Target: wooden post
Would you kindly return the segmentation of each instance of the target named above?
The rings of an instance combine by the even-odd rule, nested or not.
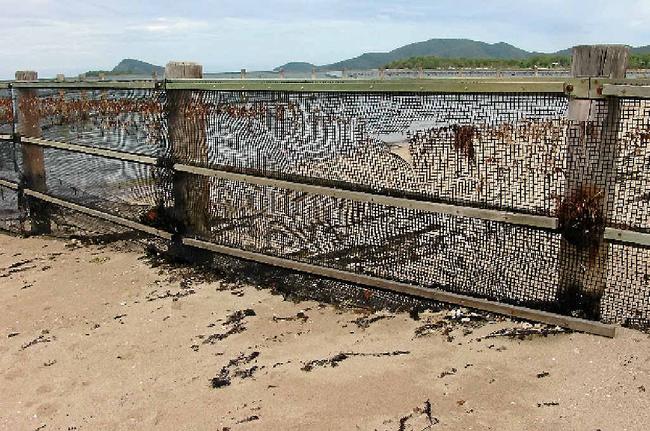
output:
[[[246,79],[246,75],[247,71],[245,68],[242,68],[240,71],[240,79],[242,80]]]
[[[40,138],[42,133],[39,121],[38,97],[37,90],[20,88],[16,90],[18,133],[21,136]],[[21,145],[22,155],[23,184],[26,188],[43,193],[47,192],[46,178],[43,147],[24,143]],[[26,202],[30,217],[30,234],[46,234],[51,232],[51,228],[48,207],[45,202],[32,198],[27,198]],[[35,81],[38,77],[37,72],[31,71],[16,71],[15,76],[16,81]]]
[[[568,117],[571,122],[568,132],[567,151],[567,169],[565,173],[565,191],[562,203],[559,207],[558,214],[563,232],[559,259],[560,273],[560,302],[568,309],[580,309],[590,318],[600,318],[600,300],[605,290],[607,281],[607,246],[603,240],[604,226],[612,217],[616,170],[615,163],[619,149],[618,135],[620,120],[620,99],[612,98],[605,101],[573,98],[569,103]],[[624,46],[612,45],[576,46],[573,51],[572,75],[576,77],[625,79],[630,49]],[[595,224],[588,229],[593,238],[580,245],[575,231],[566,230],[571,226],[580,226],[574,220],[568,219],[562,208],[575,208],[575,204],[586,206],[593,213],[600,213],[602,217],[601,225]],[[583,226],[578,231],[586,232]],[[583,240],[588,236],[581,235]]]
[[[200,105],[194,100],[190,91],[180,90],[168,90],[168,126],[172,157],[175,162],[186,164],[191,164],[206,167],[208,162],[208,153],[206,136],[205,117]],[[209,217],[210,199],[209,178],[181,172],[175,172],[174,177],[173,189],[174,199],[174,212],[177,219],[183,223],[185,228],[183,235],[205,237],[209,234]],[[166,79],[192,78],[199,79],[203,77],[202,66],[196,63],[184,62],[171,62],[166,65],[165,74]]]

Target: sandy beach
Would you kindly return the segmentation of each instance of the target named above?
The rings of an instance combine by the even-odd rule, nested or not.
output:
[[[152,264],[138,248],[120,249],[112,245],[84,245],[74,241],[46,238],[19,238],[0,234],[0,367],[2,371],[0,397],[0,428],[10,430],[394,430],[646,430],[650,425],[650,336],[642,332],[621,328],[614,339],[563,331],[457,309],[420,312],[416,321],[411,314],[337,306],[311,301],[291,302],[267,289],[202,276],[187,268]]]

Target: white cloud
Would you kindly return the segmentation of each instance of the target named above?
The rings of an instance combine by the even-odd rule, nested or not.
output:
[[[11,77],[16,69],[33,67],[46,77],[61,72],[74,75],[89,69],[111,68],[123,57],[137,58],[162,65],[171,59],[191,60],[203,63],[207,71],[272,68],[288,61],[306,61],[324,65],[369,51],[387,51],[407,43],[440,37],[467,38],[493,42],[505,41],[528,50],[552,51],[584,43],[626,43],[636,45],[648,44],[648,23],[650,19],[650,0],[572,0],[411,0],[407,3],[393,0],[266,0],[156,1],[110,0],[0,0],[0,77]]]
[[[150,32],[163,32],[186,31],[195,31],[208,28],[209,26],[207,21],[196,20],[183,18],[167,18],[163,17],[128,27],[131,30],[142,30]]]

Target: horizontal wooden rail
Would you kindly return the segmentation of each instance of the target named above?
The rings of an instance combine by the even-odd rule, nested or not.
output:
[[[635,89],[641,89],[642,92],[644,87],[650,86],[650,78],[634,79],[591,78],[589,85],[589,99],[602,99],[606,97],[636,97],[628,94],[627,90],[629,87],[629,91],[638,91]]]
[[[0,179],[0,186],[8,188],[14,190],[18,190],[19,188],[19,184],[12,182],[6,180]]]
[[[0,140],[5,140],[5,141],[9,140],[13,140],[13,135],[9,134],[0,134]]]
[[[557,218],[545,216],[533,215],[496,210],[470,207],[410,199],[330,187],[289,181],[257,176],[236,173],[220,170],[204,168],[181,164],[174,164],[173,168],[177,171],[241,182],[255,185],[276,187],[294,191],[346,199],[361,202],[366,202],[389,206],[467,217],[547,229],[557,229],[558,225]]]
[[[158,163],[158,158],[151,156],[136,154],[122,151],[103,148],[93,147],[85,145],[73,144],[39,138],[21,137],[21,142],[40,146],[48,148],[51,148],[103,157],[125,161],[140,163],[140,164],[155,165]]]
[[[97,81],[93,80],[75,81],[71,80],[63,81],[50,80],[1,82],[0,88],[69,89],[157,89],[180,90],[313,92],[355,92],[370,93],[377,92],[398,93],[402,92],[445,93],[535,93],[564,94],[575,98],[600,99],[610,96],[619,97],[647,97],[646,87],[650,85],[650,79],[563,78],[553,77],[518,78],[514,77],[481,77],[469,78],[447,77],[449,78],[417,79],[367,80],[357,79],[303,80],[257,79],[229,79],[213,80],[203,79],[135,80],[123,81],[117,80]]]
[[[616,241],[628,243],[636,245],[645,246],[650,247],[650,233],[646,233],[620,229],[607,227],[609,228],[605,228],[604,237],[605,240]]]
[[[639,232],[631,230],[612,228],[605,228],[604,238],[608,241],[623,242],[644,247],[650,247],[650,233]],[[490,211],[501,212],[493,210],[486,210],[468,207],[458,207],[453,205],[441,204],[430,202],[413,201],[409,199],[395,198],[386,196],[385,198],[399,200],[386,205],[408,208],[422,209],[414,206],[408,206],[402,201],[429,204],[433,205],[425,211],[440,212],[445,208],[438,207],[438,211],[434,211],[432,206],[443,205],[459,210],[455,211],[444,212],[448,214],[471,217],[473,216],[463,214],[465,209],[471,210]],[[342,191],[346,196],[349,191],[319,186],[314,186],[284,181],[288,186],[278,184],[280,180],[275,180],[268,178],[247,176],[245,177],[259,179],[253,184],[262,185],[271,185],[294,190],[308,192],[302,187],[317,187],[336,192]],[[224,175],[219,175],[220,178],[236,181],[242,181],[241,174],[227,172],[208,170],[212,172],[219,172]],[[9,188],[15,190],[19,190],[19,184],[0,179],[0,186]],[[185,165],[175,165],[180,171],[197,173],[195,172],[199,169],[203,170],[205,168],[198,168]],[[349,193],[358,193],[362,195],[370,195],[369,199],[377,197],[377,195],[367,193],[350,191]],[[333,194],[327,193],[317,193],[329,196],[333,196]],[[363,202],[372,202],[371,200],[364,199]],[[476,218],[484,218],[479,216],[473,215]],[[547,219],[557,220],[550,217]]]
[[[564,80],[525,80],[482,78],[465,79],[451,78],[437,79],[377,80],[194,80],[188,79],[166,80],[165,88],[169,90],[204,90],[227,91],[275,91],[298,92],[419,92],[434,93],[546,93],[561,94],[570,93],[571,85]]]
[[[310,264],[273,256],[227,247],[196,239],[184,238],[182,244],[202,249],[261,263],[339,280],[424,298],[491,312],[517,318],[526,319],[608,337],[615,337],[616,326],[537,310],[524,307],[505,304],[464,295],[447,292],[436,288],[423,287],[384,279]]]
[[[625,98],[625,97],[634,98],[639,98],[650,99],[650,86],[626,85],[604,84],[602,87],[602,96],[611,96]]]
[[[171,240],[172,234],[158,229],[117,216],[101,211],[93,209],[61,199],[39,192],[28,189],[24,189],[23,191],[25,195],[33,197],[43,201],[63,207],[98,218],[112,222],[119,225],[127,227],[153,235],[164,239]]]
[[[142,80],[124,81],[54,81],[15,81],[10,84],[12,88],[50,89],[117,89],[151,89],[162,88],[163,81]]]

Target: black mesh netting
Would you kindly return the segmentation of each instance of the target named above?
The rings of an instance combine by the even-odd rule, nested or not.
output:
[[[617,123],[607,122],[613,105],[605,101],[593,101],[587,121],[568,120],[566,96],[533,94],[393,94],[119,90],[37,90],[20,108],[40,118],[38,134],[47,139],[148,155],[161,159],[158,167],[53,149],[44,149],[48,194],[122,217],[167,229],[156,217],[186,207],[195,219],[191,234],[214,243],[343,270],[563,313],[635,324],[648,318],[650,289],[647,249],[620,244],[603,244],[598,239],[606,225],[639,230],[648,229],[650,114],[647,101],[625,99],[616,105]],[[172,172],[170,161],[256,175],[429,200],[558,217],[562,226],[558,232],[478,219],[431,213],[349,200]],[[20,148],[4,143],[0,148],[0,178],[20,181]],[[83,222],[70,211],[52,209],[57,228],[69,230]],[[6,189],[8,198],[0,201],[0,213],[16,206],[16,192]],[[565,219],[575,220],[577,212],[584,220],[570,226]],[[179,184],[188,191],[179,203]],[[605,212],[592,211],[604,202]]]
[[[74,90],[41,89],[37,90],[21,90],[18,104],[21,110],[16,128],[25,135],[74,144],[112,149],[135,154],[141,154],[164,158],[168,153],[164,122],[164,93],[152,90]],[[45,167],[46,188],[49,195],[136,221],[146,219],[147,212],[153,208],[170,206],[171,173],[165,168],[45,147],[42,151]],[[8,159],[3,165],[9,166],[11,148],[5,145],[4,152],[8,154],[0,160]],[[38,119],[36,128],[26,128],[23,123],[32,122],[34,118]],[[12,153],[14,158],[20,158],[20,148]],[[22,173],[17,171],[13,177],[18,180]]]
[[[186,103],[185,114],[205,124],[205,136],[195,136],[194,145],[182,157],[186,163],[254,173],[261,175],[329,183],[397,194],[408,194],[430,199],[543,214],[553,214],[556,196],[562,195],[563,146],[565,141],[567,98],[558,95],[480,94],[377,94],[193,91],[174,95]]]
[[[0,88],[0,134],[8,134],[12,133],[12,127],[14,119],[13,114],[12,97],[11,90],[5,89]]]
[[[608,287],[603,295],[601,312],[604,320],[628,324],[632,326],[649,327],[650,319],[650,249],[620,244],[608,244],[607,275]]]
[[[24,218],[24,212],[20,210],[18,199],[18,192],[0,185],[0,230],[10,231],[14,233],[19,233],[23,230],[22,221]]]
[[[21,123],[26,118],[38,118],[39,132],[43,138],[77,144],[107,148],[134,153],[161,156],[167,151],[165,132],[163,125],[165,96],[163,92],[155,90],[76,90],[40,89],[21,92],[27,96],[18,99],[21,114],[18,118],[17,130],[21,130]]]
[[[650,232],[650,100],[632,99],[622,99],[620,111],[620,129],[619,133],[620,145],[616,160],[616,177],[611,224],[629,229]]]

